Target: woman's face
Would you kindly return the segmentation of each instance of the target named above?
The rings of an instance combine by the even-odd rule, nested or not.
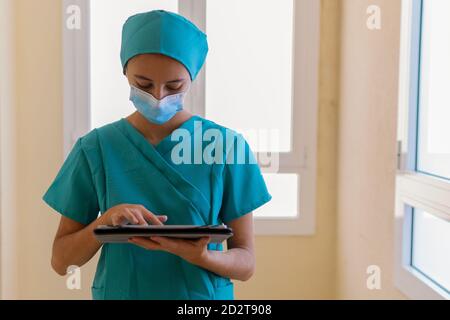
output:
[[[169,95],[185,91],[190,87],[191,81],[190,76],[184,65],[179,62],[164,55],[158,54],[142,54],[130,59],[126,67],[126,74],[129,84],[134,86],[153,95],[156,98],[160,100]]]

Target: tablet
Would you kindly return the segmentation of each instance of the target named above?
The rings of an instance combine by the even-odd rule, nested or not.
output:
[[[211,237],[210,243],[220,243],[234,235],[232,229],[223,224],[221,225],[206,225],[202,226],[194,225],[127,225],[117,226],[99,225],[94,231],[95,238],[102,243],[127,243],[129,238],[138,236],[143,237],[158,236],[162,236],[185,239],[196,239],[207,236]]]

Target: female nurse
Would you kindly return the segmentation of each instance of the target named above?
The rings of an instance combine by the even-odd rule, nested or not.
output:
[[[91,290],[93,299],[234,299],[232,279],[247,281],[255,270],[252,211],[268,202],[271,198],[253,154],[242,135],[183,109],[184,98],[205,61],[208,50],[206,35],[191,22],[180,15],[161,9],[130,16],[123,26],[121,56],[122,67],[130,86],[130,100],[138,110],[127,117],[93,130],[78,139],[43,198],[48,205],[61,214],[61,220],[54,240],[51,265],[58,274],[65,275],[69,265],[82,266],[92,258],[101,247],[101,253]],[[119,225],[128,223],[134,224],[213,225],[224,223],[233,228],[234,236],[227,241],[227,251],[223,250],[222,244],[209,243],[209,237],[191,240],[156,237],[149,238],[139,237],[130,239],[129,243],[101,244],[94,238],[93,231],[98,225]],[[210,154],[214,161],[187,161],[199,155]],[[185,139],[183,152],[179,152],[181,138]],[[233,142],[224,143],[226,137]]]

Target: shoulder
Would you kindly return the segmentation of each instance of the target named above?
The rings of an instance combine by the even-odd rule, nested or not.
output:
[[[198,121],[202,123],[203,128],[213,129],[217,129],[221,131],[227,131],[236,132],[236,131],[232,129],[218,123],[212,120],[196,115],[195,117],[195,121]]]
[[[240,142],[246,142],[242,134],[235,129],[233,129],[218,123],[212,120],[208,119],[198,116],[196,116],[196,121],[201,122],[202,126],[203,135],[208,132],[208,130],[214,131],[218,133],[220,132],[222,138],[224,142],[233,143]]]
[[[91,130],[85,134],[79,137],[78,142],[81,149],[86,152],[87,151],[99,149],[99,136],[103,133],[113,129],[121,122],[121,120],[117,120],[117,121],[112,122]]]
[[[116,121],[91,130],[85,134],[79,137],[74,146],[73,150],[80,152],[84,157],[87,161],[94,172],[98,170],[102,165],[102,151],[100,137],[102,133],[113,128],[117,125],[119,121]]]
[[[202,124],[202,133],[204,144],[211,144],[209,143],[217,144],[219,139],[221,142],[223,155],[227,160],[225,164],[232,163],[236,163],[237,158],[246,159],[250,162],[253,162],[253,155],[249,143],[244,137],[242,133],[235,129],[230,128],[214,121],[197,116],[197,117]],[[212,140],[211,137],[214,137],[214,142],[208,142]],[[233,157],[232,161],[229,157]]]

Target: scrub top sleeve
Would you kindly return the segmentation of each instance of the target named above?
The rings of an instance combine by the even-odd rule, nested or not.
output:
[[[270,201],[272,197],[269,193],[260,169],[247,141],[239,134],[237,134],[234,145],[234,152],[228,151],[222,177],[223,179],[223,190],[222,205],[218,215],[225,224],[230,221],[245,215],[251,212],[261,206]],[[245,149],[245,162],[240,155]]]
[[[61,214],[84,225],[88,225],[97,218],[100,209],[99,208],[98,200],[91,173],[85,154],[81,146],[81,139],[80,137],[64,162],[56,177],[42,198],[48,205]]]

